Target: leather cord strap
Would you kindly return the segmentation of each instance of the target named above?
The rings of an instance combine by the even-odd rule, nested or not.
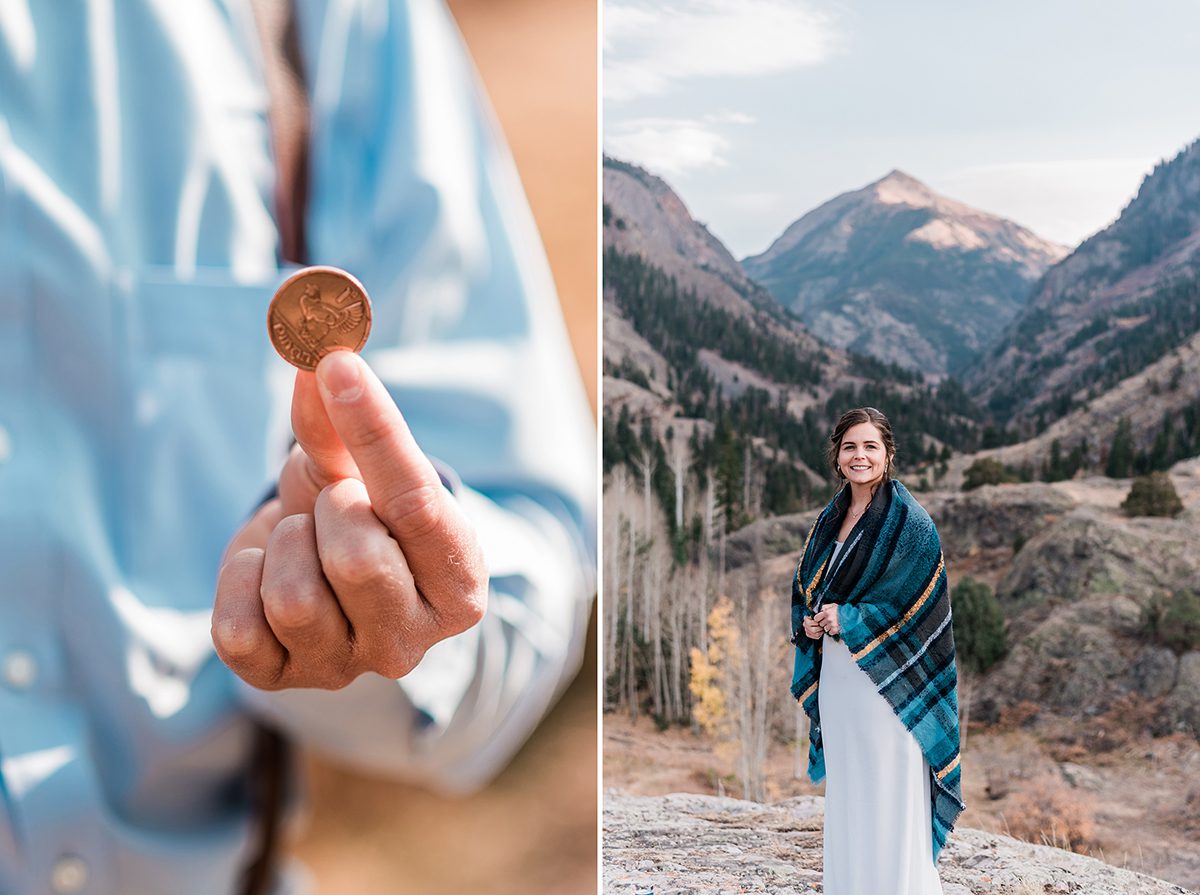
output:
[[[286,799],[291,751],[285,738],[273,729],[260,725],[257,729],[250,772],[249,795],[255,826],[249,860],[244,869],[237,891],[239,895],[267,895],[272,891],[281,840],[282,815]]]
[[[251,0],[264,60],[264,74],[269,95],[269,122],[276,169],[275,212],[282,261],[306,263],[305,217],[308,195],[308,146],[310,118],[298,32],[291,0]],[[267,895],[274,887],[282,835],[282,823],[293,754],[287,740],[277,731],[261,725],[257,728],[248,788],[255,825],[250,854],[237,891],[238,895]]]
[[[277,177],[274,197],[276,222],[280,237],[280,249],[283,260],[301,263],[308,261],[304,221],[308,198],[308,152],[311,118],[306,88],[305,71],[300,51],[298,29],[291,0],[251,0],[264,54],[266,84],[269,94],[269,118]]]

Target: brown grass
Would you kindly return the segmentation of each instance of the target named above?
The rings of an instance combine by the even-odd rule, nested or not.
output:
[[[1095,844],[1095,805],[1091,797],[1058,781],[1052,780],[1036,780],[1012,797],[1002,815],[1008,834],[1030,842],[1049,845],[1088,855]]]
[[[1011,730],[1020,727],[1028,726],[1037,720],[1041,710],[1039,703],[1025,700],[1005,707],[1001,710],[999,724],[999,728]]]

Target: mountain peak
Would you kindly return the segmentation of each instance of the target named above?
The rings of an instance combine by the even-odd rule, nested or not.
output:
[[[866,190],[873,192],[877,200],[888,204],[905,204],[920,207],[932,206],[941,198],[925,184],[900,169],[893,169],[884,177],[869,185]]]
[[[889,182],[902,183],[913,185],[923,186],[920,181],[907,173],[895,167],[884,177],[880,179],[877,183]]]
[[[849,349],[931,375],[953,372],[973,359],[1018,311],[1030,286],[1062,252],[1011,222],[942,196],[906,172],[896,169],[869,185],[835,197],[791,224],[766,252],[743,261],[743,269],[804,321],[813,333],[840,348]],[[964,307],[978,309],[964,315]]]

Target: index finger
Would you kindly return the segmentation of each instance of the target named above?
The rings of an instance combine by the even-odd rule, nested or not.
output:
[[[298,445],[292,452],[280,474],[278,490],[286,515],[312,513],[317,496],[324,487],[342,479],[359,477],[358,468],[329,420],[314,373],[298,369],[294,383],[291,412],[292,429]]]

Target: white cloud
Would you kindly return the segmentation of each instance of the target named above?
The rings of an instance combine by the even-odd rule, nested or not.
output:
[[[728,163],[725,154],[730,146],[730,140],[717,129],[724,124],[742,125],[751,123],[756,119],[743,113],[723,112],[705,116],[701,119],[663,118],[642,118],[629,120],[613,126],[605,136],[605,151],[618,158],[635,162],[658,174],[668,177],[676,177],[693,170],[723,167]]]
[[[1044,238],[1072,246],[1111,223],[1136,192],[1141,181],[1159,159],[1153,158],[1116,158],[1021,162],[972,166],[930,181],[930,186],[943,194],[1017,222]]]
[[[831,54],[834,38],[829,18],[811,7],[807,0],[694,0],[683,2],[647,4],[646,0],[611,0],[604,5],[604,101],[618,102],[642,96],[664,94],[679,82],[697,78],[725,76],[742,77],[779,72],[821,62]]]
[[[723,154],[728,148],[728,140],[701,122],[677,119],[639,119],[629,123],[617,133],[605,136],[606,152],[620,159],[631,160],[645,167],[654,173],[670,178],[695,169],[722,167],[727,163]]]

